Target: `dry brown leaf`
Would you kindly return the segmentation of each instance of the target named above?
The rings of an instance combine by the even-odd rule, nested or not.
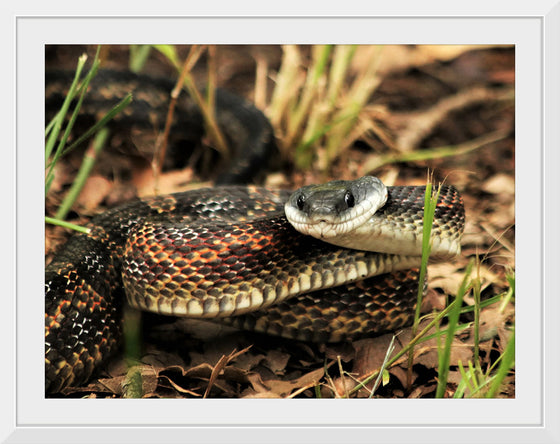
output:
[[[209,378],[212,372],[212,367],[210,364],[204,363],[193,367],[187,368],[179,366],[170,366],[160,370],[160,372],[168,372],[172,373],[175,372],[180,373],[182,377],[197,378],[201,378],[205,379]]]
[[[265,360],[265,355],[261,354],[246,353],[236,358],[235,362],[235,366],[240,369],[247,371],[251,371],[252,370],[259,365]]]
[[[290,357],[289,353],[285,353],[275,350],[270,350],[267,354],[264,363],[273,373],[278,374],[283,374],[286,368],[286,366]]]
[[[50,186],[49,192],[49,196],[51,196],[55,193],[62,191],[65,185],[73,182],[75,178],[75,170],[68,163],[64,162],[58,162],[54,167],[54,176]]]
[[[492,176],[482,184],[481,189],[486,192],[491,194],[502,195],[506,198],[512,199],[515,193],[515,180],[511,175],[503,173],[499,173]]]
[[[424,386],[419,386],[414,389],[407,398],[413,399],[417,399],[425,397],[432,394],[436,390],[436,386],[434,385],[422,385]]]
[[[261,377],[258,373],[252,372],[247,372],[246,375],[247,380],[251,385],[254,392],[255,393],[269,393],[270,391],[269,387],[264,383]]]
[[[353,373],[357,375],[360,380],[374,373],[380,369],[390,342],[393,335],[389,334],[374,338],[358,341],[354,344],[357,351],[353,369]],[[421,364],[428,368],[437,369],[439,364],[438,359],[438,350],[437,337],[417,344],[414,350],[414,364]],[[466,362],[472,358],[473,351],[471,346],[454,337],[450,359],[450,365],[457,365],[458,361]],[[394,355],[402,349],[402,345],[408,344],[412,338],[412,328],[406,328],[399,334],[395,343],[395,349],[392,355]],[[397,363],[402,363],[405,372],[399,371],[394,371],[394,367],[388,369],[390,373],[397,377],[405,387],[407,382],[406,372],[407,356],[403,356]],[[420,323],[419,331],[430,322],[425,320]],[[435,333],[434,329],[427,334]]]
[[[447,295],[456,295],[464,278],[464,273],[457,270],[457,265],[450,263],[442,263],[438,264],[430,265],[428,274],[429,276],[428,284],[430,288],[441,288]]]
[[[272,379],[264,382],[265,386],[269,389],[269,394],[273,397],[284,398],[290,396],[293,392],[303,388],[309,388],[317,385],[324,374],[324,368],[319,368],[303,375],[301,377],[291,380],[286,380]]]
[[[193,181],[194,174],[192,168],[188,167],[183,169],[166,172],[160,174],[156,183],[152,170],[149,166],[143,169],[136,169],[134,174],[133,181],[137,188],[139,197],[153,196],[156,189],[158,194],[169,194],[185,190],[189,184]]]
[[[462,380],[462,375],[460,371],[455,370],[451,370],[448,372],[447,381],[448,383],[459,384]]]
[[[509,320],[513,319],[514,313],[514,306],[511,304],[507,306],[502,311],[498,303],[481,311],[480,318],[480,329],[479,333],[481,340],[488,340],[500,334],[502,335],[502,339],[501,344],[506,344],[512,332],[503,328]]]
[[[227,383],[233,381],[241,383],[248,383],[252,382],[248,377],[249,373],[245,370],[234,367],[229,364],[241,355],[247,352],[250,347],[238,352],[234,351],[227,355],[223,355],[214,366],[204,363],[188,368],[183,364],[181,359],[172,354],[156,354],[146,356],[145,360],[152,364],[140,366],[143,372],[149,371],[158,377],[167,384],[169,388],[184,394],[196,394],[197,397],[202,395],[195,390],[204,390],[204,396],[208,396],[214,388],[225,396],[237,396],[234,387]],[[197,387],[192,387],[190,381],[188,387],[184,386],[180,379],[190,380],[196,382]],[[150,392],[145,392],[150,395],[158,395],[155,389]],[[173,362],[177,362],[180,364],[165,365]]]
[[[187,367],[185,363],[181,357],[176,353],[170,353],[159,350],[154,350],[148,352],[142,357],[141,362],[146,365],[153,367],[158,372],[164,369],[169,367],[176,366],[181,368],[185,368]]]
[[[441,293],[429,287],[422,301],[421,313],[427,313],[431,312],[435,310],[440,311],[446,307],[447,299],[446,295]]]
[[[391,374],[397,378],[403,387],[406,387],[407,383],[408,373],[407,369],[404,368],[400,366],[394,366],[389,370]],[[413,369],[412,376],[413,380],[415,380],[417,376],[417,374]]]
[[[380,368],[383,362],[390,343],[393,336],[391,333],[374,338],[370,338],[356,341],[353,344],[356,351],[356,357],[353,364],[352,372],[360,377],[364,375],[367,375]],[[396,348],[394,354],[401,348],[395,341]]]
[[[476,104],[498,99],[502,93],[498,93],[489,88],[483,87],[476,86],[459,91],[452,95],[444,97],[431,107],[420,111],[401,113],[392,116],[397,123],[401,127],[394,147],[401,152],[409,152],[419,147],[421,142],[439,125],[447,118],[449,114]]]
[[[136,365],[131,367],[126,371],[118,376],[107,378],[102,378],[94,382],[87,387],[87,390],[91,390],[101,392],[109,392],[122,397],[126,389],[126,385],[130,383],[129,375],[134,372],[140,372],[142,379],[142,393],[151,393],[157,388],[157,374],[150,366],[142,365]]]
[[[415,353],[414,364],[421,364],[429,368],[437,369],[439,364],[438,359],[438,350],[437,339],[435,338],[422,342],[418,347],[420,353],[416,354],[416,348]],[[458,361],[466,362],[470,359],[472,359],[473,353],[472,347],[463,343],[463,342],[456,338],[455,337],[452,343],[449,365],[457,365]]]
[[[187,369],[184,367],[175,365],[163,368],[158,372],[158,377],[160,378],[165,388],[165,383],[169,383],[169,387],[180,393],[185,393],[192,392],[197,393],[197,396],[201,396],[204,391],[208,386],[207,382],[212,374],[212,366],[205,364],[201,364],[201,365]],[[188,381],[189,387],[184,387],[181,382],[186,379]]]
[[[92,384],[97,387],[101,386],[106,388],[110,392],[121,397],[122,393],[122,386],[126,379],[125,375],[116,377],[100,379]]]
[[[265,391],[257,392],[248,390],[242,394],[241,398],[250,399],[276,399],[280,397],[271,391]]]
[[[182,394],[191,395],[189,396],[197,397],[201,397],[201,394],[198,393],[191,390],[188,390],[175,383],[171,378],[166,375],[161,375],[160,378],[161,378],[170,385],[173,389]]]
[[[77,200],[77,204],[81,207],[87,210],[92,210],[97,208],[100,204],[108,195],[112,191],[113,183],[104,177],[97,175],[91,175],[86,181]]]
[[[344,362],[349,362],[354,358],[356,354],[356,350],[354,346],[349,343],[344,342],[342,343],[335,343],[327,344],[320,350],[324,352],[326,358],[336,361],[340,358]]]
[[[223,355],[228,355],[238,348],[238,338],[234,335],[229,336],[225,336],[218,341],[214,341],[204,344],[203,352],[189,351],[190,360],[192,366],[204,363],[215,363],[219,361]]]

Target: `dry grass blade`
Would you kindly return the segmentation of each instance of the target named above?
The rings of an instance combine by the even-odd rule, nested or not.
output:
[[[380,369],[376,380],[374,384],[369,397],[371,398],[381,383],[383,374],[385,370],[389,359],[394,350],[394,343],[396,336],[394,334],[388,347],[382,364]]]
[[[429,148],[403,153],[391,153],[383,155],[371,155],[369,160],[365,162],[364,171],[372,172],[385,165],[394,163],[423,161],[461,155],[465,154],[509,137],[510,131],[505,131],[497,131],[460,144],[433,148]]]
[[[354,136],[350,137],[353,128],[360,114],[366,105],[373,92],[380,83],[380,79],[376,74],[376,72],[380,59],[379,55],[372,58],[366,68],[359,72],[359,76],[351,85],[347,94],[342,94],[340,89],[333,91],[333,97],[329,99],[334,105],[336,96],[340,97],[342,104],[333,117],[333,122],[340,122],[331,129],[326,145],[327,157],[327,163],[329,164],[355,141]],[[347,54],[342,54],[341,57],[350,57],[345,60],[348,65],[354,52]],[[342,72],[336,77],[341,77],[340,83],[342,81]]]
[[[340,356],[337,356],[337,362],[339,369],[341,382],[343,386],[345,398],[349,398],[349,393],[345,378],[341,360]]]
[[[332,47],[330,46],[314,46],[312,49],[312,63],[306,76],[305,83],[302,89],[301,96],[299,102],[295,103],[290,113],[285,138],[287,146],[291,146],[301,132],[305,122],[304,118],[311,110],[312,103],[317,97],[320,92],[324,90],[325,82],[324,73]]]
[[[278,133],[283,152],[292,159],[298,168],[306,170],[318,157],[317,145],[320,145],[325,153],[320,167],[324,172],[339,155],[354,142],[355,133],[354,128],[359,116],[380,80],[375,73],[379,58],[374,56],[366,68],[358,73],[356,78],[352,81],[351,64],[357,48],[349,45],[325,46],[311,46],[311,60],[306,70],[302,68],[302,49],[294,46],[284,46],[284,53],[281,67],[276,78],[276,85],[268,112],[271,120]]]
[[[250,346],[238,352],[235,350],[231,352],[228,356],[223,355],[212,369],[212,372],[209,379],[207,387],[203,396],[203,398],[207,398],[218,377],[228,364],[242,354],[246,353],[251,347]]]
[[[215,382],[219,375],[223,370],[226,366],[229,361],[228,357],[224,355],[220,359],[213,368],[203,398],[207,398]]]
[[[499,235],[493,230],[489,224],[485,223],[481,223],[480,226],[491,236],[495,239],[493,243],[488,250],[489,251],[495,246],[493,245],[499,244],[507,250],[510,254],[515,254],[515,247],[505,238],[505,234],[509,231],[515,226],[512,225],[503,231]],[[485,259],[488,254],[488,252],[486,252]]]
[[[167,114],[164,130],[158,137],[152,163],[152,167],[155,181],[155,194],[158,195],[158,183],[161,170],[167,149],[167,143],[170,131],[172,125],[174,112],[177,100],[184,86],[188,74],[202,53],[203,47],[197,46],[193,46],[189,54],[184,62],[178,79],[175,86],[170,95],[171,98]]]
[[[287,45],[283,47],[283,54],[282,65],[275,78],[275,86],[270,104],[268,108],[268,112],[272,125],[276,128],[280,128],[285,115],[292,110],[295,97],[294,91],[298,91],[303,82],[303,77],[300,72],[300,67],[302,63],[300,52],[296,45]]]

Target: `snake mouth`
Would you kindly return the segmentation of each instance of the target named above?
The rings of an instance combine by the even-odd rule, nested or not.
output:
[[[331,240],[349,233],[361,227],[384,205],[387,199],[387,190],[384,184],[376,178],[369,175],[355,181],[334,181],[327,184],[302,187],[291,195],[285,206],[286,217],[295,229],[301,233],[320,239]]]

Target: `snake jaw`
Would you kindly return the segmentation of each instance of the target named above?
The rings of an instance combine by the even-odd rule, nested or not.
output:
[[[322,239],[326,238],[330,238],[336,236],[337,232],[335,228],[332,224],[331,224],[325,220],[321,220],[319,223],[314,226],[317,234],[313,237],[317,237]]]

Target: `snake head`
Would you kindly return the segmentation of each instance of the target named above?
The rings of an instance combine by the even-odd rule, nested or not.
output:
[[[378,178],[371,176],[365,176],[359,179],[350,181],[336,180],[325,184],[304,186],[292,194],[285,206],[285,211],[287,218],[297,231],[321,239],[328,239],[346,234],[360,226],[372,217],[378,209],[384,205],[387,199],[387,188]]]

